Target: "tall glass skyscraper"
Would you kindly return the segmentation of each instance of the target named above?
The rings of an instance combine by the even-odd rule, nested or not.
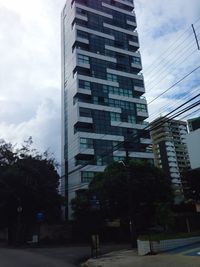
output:
[[[151,142],[144,120],[148,117],[147,104],[143,95],[145,91],[143,76],[141,72],[142,68],[138,37],[136,19],[134,9],[134,4],[132,0],[67,0],[62,13],[62,192],[68,196],[68,203],[82,189],[86,188],[96,172],[102,172],[107,164],[125,159],[125,147],[117,145],[125,140],[129,141],[129,154],[130,158],[148,160],[153,160],[153,154],[146,149]]]

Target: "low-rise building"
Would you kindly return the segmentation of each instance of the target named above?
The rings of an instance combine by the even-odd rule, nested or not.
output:
[[[190,133],[186,136],[186,140],[188,149],[189,157],[192,170],[193,169],[200,168],[200,117],[196,117],[198,118],[195,118],[188,120],[188,126]]]

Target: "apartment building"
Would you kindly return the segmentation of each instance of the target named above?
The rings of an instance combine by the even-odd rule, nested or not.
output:
[[[62,138],[62,191],[64,195],[68,196],[69,211],[71,215],[70,202],[75,196],[78,190],[86,188],[97,172],[103,172],[107,164],[113,161],[119,161],[124,159],[126,154],[123,146],[117,146],[125,140],[129,140],[129,155],[132,159],[153,161],[153,154],[147,148],[151,142],[149,132],[146,128],[146,120],[148,116],[147,103],[143,95],[145,92],[144,79],[141,72],[142,68],[141,56],[139,50],[139,44],[134,4],[132,0],[67,0],[62,13]]]
[[[167,120],[162,116],[151,123],[151,134],[153,145],[153,151],[155,159],[155,165],[160,168],[162,168],[165,173],[170,177],[174,191],[175,197],[175,202],[179,202],[183,199],[182,188],[181,174],[186,170],[190,168],[190,165],[186,141],[187,129],[187,124],[185,121],[175,120]]]

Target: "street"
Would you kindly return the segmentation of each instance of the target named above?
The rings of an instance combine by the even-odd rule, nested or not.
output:
[[[196,267],[200,266],[199,257],[200,253],[200,244],[196,244],[164,253],[153,256],[138,256],[136,250],[129,250],[131,245],[117,245],[109,244],[101,247],[102,254],[113,251],[113,252],[97,259],[91,260],[89,266],[122,267],[130,267],[134,265],[136,267],[169,267],[167,266],[176,267]],[[0,248],[0,267],[69,267],[80,266],[80,263],[85,262],[86,259],[90,258],[90,246],[74,246],[72,247],[57,247],[13,249],[9,248]]]
[[[90,257],[91,250],[89,246],[75,246],[71,247],[65,247],[43,248],[30,248],[20,249],[0,248],[0,267],[22,267],[20,266],[29,267],[69,267],[78,266],[80,262]],[[102,247],[102,253],[109,252],[113,250],[116,250],[129,247],[126,245],[107,245]]]

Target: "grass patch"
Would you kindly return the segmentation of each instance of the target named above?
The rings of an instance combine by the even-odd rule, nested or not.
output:
[[[200,231],[196,232],[186,233],[172,233],[174,234],[170,233],[171,234],[167,233],[152,234],[148,235],[142,235],[138,237],[139,240],[144,241],[150,240],[153,241],[158,241],[171,239],[186,238],[191,237],[200,236]]]

